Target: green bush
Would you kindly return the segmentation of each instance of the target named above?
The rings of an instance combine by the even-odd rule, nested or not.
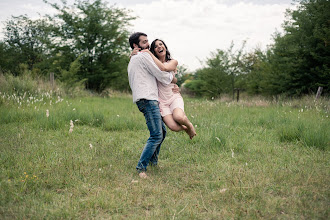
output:
[[[12,94],[14,93],[18,95],[22,95],[26,92],[27,93],[33,93],[38,89],[38,85],[36,81],[32,79],[31,75],[26,74],[22,74],[22,75],[16,77],[11,74],[0,74],[0,91],[3,93]]]

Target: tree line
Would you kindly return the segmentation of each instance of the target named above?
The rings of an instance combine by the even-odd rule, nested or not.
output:
[[[123,90],[128,89],[128,81],[126,72],[128,61],[128,53],[129,49],[128,40],[130,21],[136,18],[129,15],[130,11],[112,6],[108,6],[100,0],[96,0],[91,3],[87,0],[81,1],[77,1],[72,5],[67,5],[66,1],[62,1],[62,5],[49,3],[45,0],[43,1],[53,7],[56,11],[55,15],[47,15],[37,20],[33,20],[25,16],[14,17],[6,23],[4,40],[0,42],[0,67],[2,72],[9,72],[15,75],[21,74],[21,69],[28,69],[32,74],[47,75],[52,71],[56,78],[65,83],[69,87],[76,83],[83,83],[86,89],[93,90],[99,92],[110,87],[114,89]]]
[[[69,88],[75,85],[82,85],[87,89],[100,92],[107,88],[118,90],[129,90],[127,75],[128,55],[130,51],[128,42],[130,22],[136,18],[130,15],[130,10],[109,6],[101,0],[90,1],[86,0],[80,1],[76,0],[75,5],[67,5],[66,0],[59,4],[53,4],[44,0],[45,4],[52,6],[56,11],[55,15],[47,15],[34,21],[26,16],[13,17],[5,22],[4,39],[0,41],[0,72],[18,75],[25,71],[33,75],[41,75],[46,76],[53,72],[56,78]],[[235,89],[239,89],[253,95],[260,95],[271,96],[283,94],[289,96],[298,96],[315,93],[318,87],[323,87],[323,93],[329,94],[330,75],[329,66],[330,61],[329,48],[330,4],[328,0],[300,0],[295,9],[286,11],[286,19],[283,24],[284,33],[275,32],[273,36],[273,43],[264,50],[258,48],[245,53],[245,41],[237,50],[233,42],[228,49],[218,49],[210,53],[210,57],[206,59],[205,66],[192,73],[188,73],[187,68],[180,66],[178,70],[179,82],[196,95],[216,98],[223,94],[234,93]]]
[[[329,95],[330,77],[330,52],[329,48],[330,40],[330,2],[327,0],[301,0],[295,10],[287,10],[286,15],[286,19],[283,25],[284,33],[275,32],[273,36],[273,43],[264,51],[258,48],[250,52],[244,53],[245,42],[243,42],[239,50],[234,50],[234,43],[226,50],[219,49],[211,53],[211,55],[206,61],[206,67],[197,70],[195,74],[190,76],[190,80],[186,82],[185,86],[199,96],[219,97],[222,93],[234,93],[236,89],[245,90],[248,94],[271,96],[282,95],[291,96],[299,96],[307,94],[315,94],[319,86],[323,88],[323,92]]]

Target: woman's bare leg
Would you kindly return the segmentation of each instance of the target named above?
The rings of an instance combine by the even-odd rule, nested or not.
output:
[[[174,121],[178,123],[178,124],[182,126],[183,125],[187,127],[187,132],[190,137],[191,140],[196,134],[195,130],[193,125],[189,120],[182,109],[180,108],[175,108],[173,111],[173,117]]]
[[[174,122],[173,115],[171,114],[169,115],[167,115],[163,117],[163,120],[167,127],[171,130],[176,132],[184,130],[187,130],[186,126],[183,126],[179,124],[175,121]]]

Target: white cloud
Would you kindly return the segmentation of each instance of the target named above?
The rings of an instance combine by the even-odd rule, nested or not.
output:
[[[281,30],[281,25],[284,20],[284,13],[287,8],[294,7],[290,4],[290,0],[184,0],[120,0],[105,0],[111,4],[117,3],[117,6],[131,9],[134,15],[140,16],[133,22],[132,31],[141,31],[147,33],[150,41],[156,38],[160,38],[164,40],[169,48],[174,58],[178,60],[180,64],[185,64],[191,70],[201,67],[199,60],[204,60],[209,56],[211,52],[217,49],[227,49],[233,39],[235,45],[240,46],[243,40],[248,40],[246,48],[250,49],[259,45],[264,49],[266,45],[271,43],[271,36],[276,29]],[[40,0],[12,0],[9,2],[0,2],[0,20],[4,21],[12,15],[19,15],[26,14],[32,18],[39,18],[38,12],[42,14],[52,14],[55,10]],[[49,0],[53,3],[55,2],[59,3],[59,0]],[[75,0],[68,0],[70,6]],[[0,29],[0,38],[3,36]],[[0,28],[5,27],[1,23]]]
[[[161,0],[146,4],[137,4],[131,8],[139,18],[133,22],[133,26],[132,31],[141,31],[147,33],[150,41],[156,38],[162,38],[169,48],[174,58],[178,60],[180,64],[186,64],[191,71],[201,67],[199,59],[204,60],[209,56],[210,52],[216,49],[227,49],[233,40],[236,46],[240,46],[243,40],[247,40],[247,48],[250,49],[258,45],[264,48],[271,43],[271,36],[277,28],[279,31],[284,20],[284,13],[287,8],[292,7],[290,4],[268,4],[260,5],[252,3],[241,2],[229,5],[215,0],[208,0],[204,1],[194,0],[183,0],[179,1],[169,0]]]

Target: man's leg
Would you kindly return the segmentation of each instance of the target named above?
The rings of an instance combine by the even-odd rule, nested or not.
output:
[[[158,105],[158,101],[145,100],[141,100],[137,102],[137,103],[139,110],[144,114],[146,121],[150,134],[150,136],[144,148],[137,166],[136,169],[140,172],[146,171],[148,165],[150,160],[154,154],[157,149],[159,154],[159,149],[164,137],[162,125],[163,124]],[[157,152],[156,155],[158,156]]]
[[[164,140],[166,136],[166,127],[164,123],[165,122],[162,122],[162,126],[163,136],[161,143],[158,145],[153,155],[150,160],[151,164],[153,165],[157,165],[158,161],[158,157],[161,145]]]

